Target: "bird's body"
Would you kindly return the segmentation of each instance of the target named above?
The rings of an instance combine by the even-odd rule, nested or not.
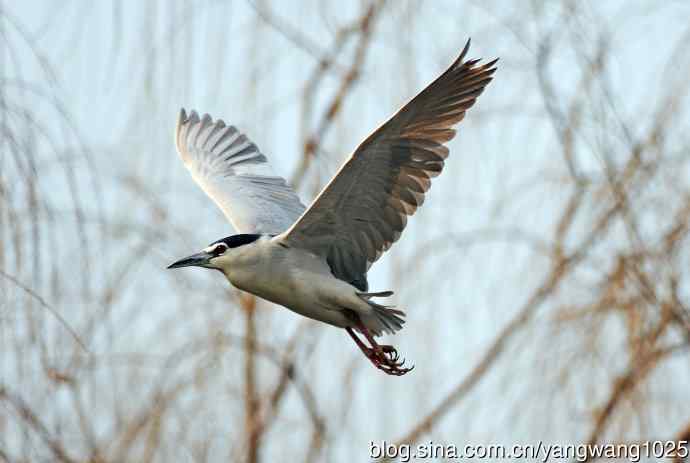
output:
[[[421,206],[433,178],[441,173],[449,151],[445,144],[455,136],[454,126],[461,121],[492,78],[495,61],[479,66],[479,60],[463,60],[469,48],[469,40],[458,59],[440,76],[363,142],[307,209],[285,180],[273,173],[266,158],[248,138],[234,127],[205,115],[201,118],[194,112],[181,111],[175,135],[178,152],[195,181],[216,202],[239,233],[212,243],[199,253],[176,262],[169,267],[198,266],[220,270],[233,286],[318,321],[345,329],[374,365],[389,374],[402,375],[408,372],[393,346],[378,344],[373,337],[402,330],[404,312],[379,304],[371,299],[393,295],[391,291],[368,293],[367,273],[370,267],[400,237],[409,217]],[[367,346],[354,331],[366,337]]]
[[[303,316],[341,328],[356,326],[358,316],[366,328],[377,334],[386,331],[395,331],[389,327],[398,327],[394,320],[389,320],[389,326],[380,320],[379,315],[386,316],[385,308],[380,309],[368,300],[369,293],[363,293],[352,285],[333,276],[329,265],[322,257],[303,249],[291,247],[285,244],[284,236],[253,235],[254,241],[229,249],[214,260],[214,268],[220,270],[231,284],[237,288],[287,308]]]
[[[370,307],[357,295],[355,287],[333,276],[327,263],[310,252],[280,245],[281,236],[273,237],[265,235],[253,243],[241,247],[221,258],[217,265],[231,284],[240,289],[285,307],[299,314],[337,327],[344,328],[352,325],[353,321],[347,317],[345,309],[356,311],[365,316]]]

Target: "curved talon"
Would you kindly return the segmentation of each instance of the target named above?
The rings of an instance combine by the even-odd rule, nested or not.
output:
[[[381,345],[380,347],[387,357],[388,360],[397,366],[401,366],[405,363],[405,359],[400,360],[400,355],[398,351],[393,346],[389,345]]]
[[[371,347],[367,346],[354,332],[351,327],[345,329],[353,339],[359,348],[375,367],[390,375],[401,376],[411,371],[414,367],[404,368],[405,358],[400,359],[400,354],[394,346],[390,345],[379,345],[373,338],[367,329],[360,321],[357,325],[357,329],[361,332],[371,345]]]

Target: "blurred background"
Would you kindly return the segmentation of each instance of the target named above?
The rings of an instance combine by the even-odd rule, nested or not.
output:
[[[690,4],[682,1],[380,1],[149,1],[0,2],[0,462],[59,462],[368,461],[370,442],[451,444],[632,443],[655,439],[690,439],[690,111],[688,107],[690,64]],[[459,127],[446,167],[398,243],[371,269],[371,290],[396,290],[395,303],[408,312],[408,324],[396,337],[387,337],[416,368],[404,378],[389,377],[372,367],[342,330],[318,324],[231,289],[220,274],[199,269],[165,270],[166,265],[234,232],[219,211],[195,184],[175,153],[172,134],[180,107],[206,112],[244,130],[308,204],[358,144],[453,61],[468,37],[473,37],[469,57],[501,58],[495,78]]]

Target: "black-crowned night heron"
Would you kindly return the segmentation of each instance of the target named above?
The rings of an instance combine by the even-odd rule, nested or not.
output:
[[[458,59],[439,77],[364,141],[307,209],[284,179],[274,174],[265,157],[247,137],[221,120],[213,121],[208,114],[200,118],[196,112],[181,111],[175,134],[177,149],[192,177],[219,207],[240,234],[215,241],[198,253],[174,263],[169,268],[196,266],[221,270],[231,285],[302,315],[346,330],[369,360],[387,374],[402,375],[409,371],[393,346],[378,344],[373,337],[400,330],[404,322],[402,311],[376,303],[371,298],[391,296],[393,292],[368,292],[367,270],[400,236],[410,215],[421,205],[434,177],[440,174],[449,151],[445,144],[456,135],[453,126],[459,123],[493,77],[497,60],[481,65],[478,60],[464,60],[469,47],[469,40]]]

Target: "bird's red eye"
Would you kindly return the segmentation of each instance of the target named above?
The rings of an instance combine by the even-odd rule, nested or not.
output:
[[[222,254],[227,250],[227,246],[224,244],[218,244],[213,251],[213,254],[217,256]]]

